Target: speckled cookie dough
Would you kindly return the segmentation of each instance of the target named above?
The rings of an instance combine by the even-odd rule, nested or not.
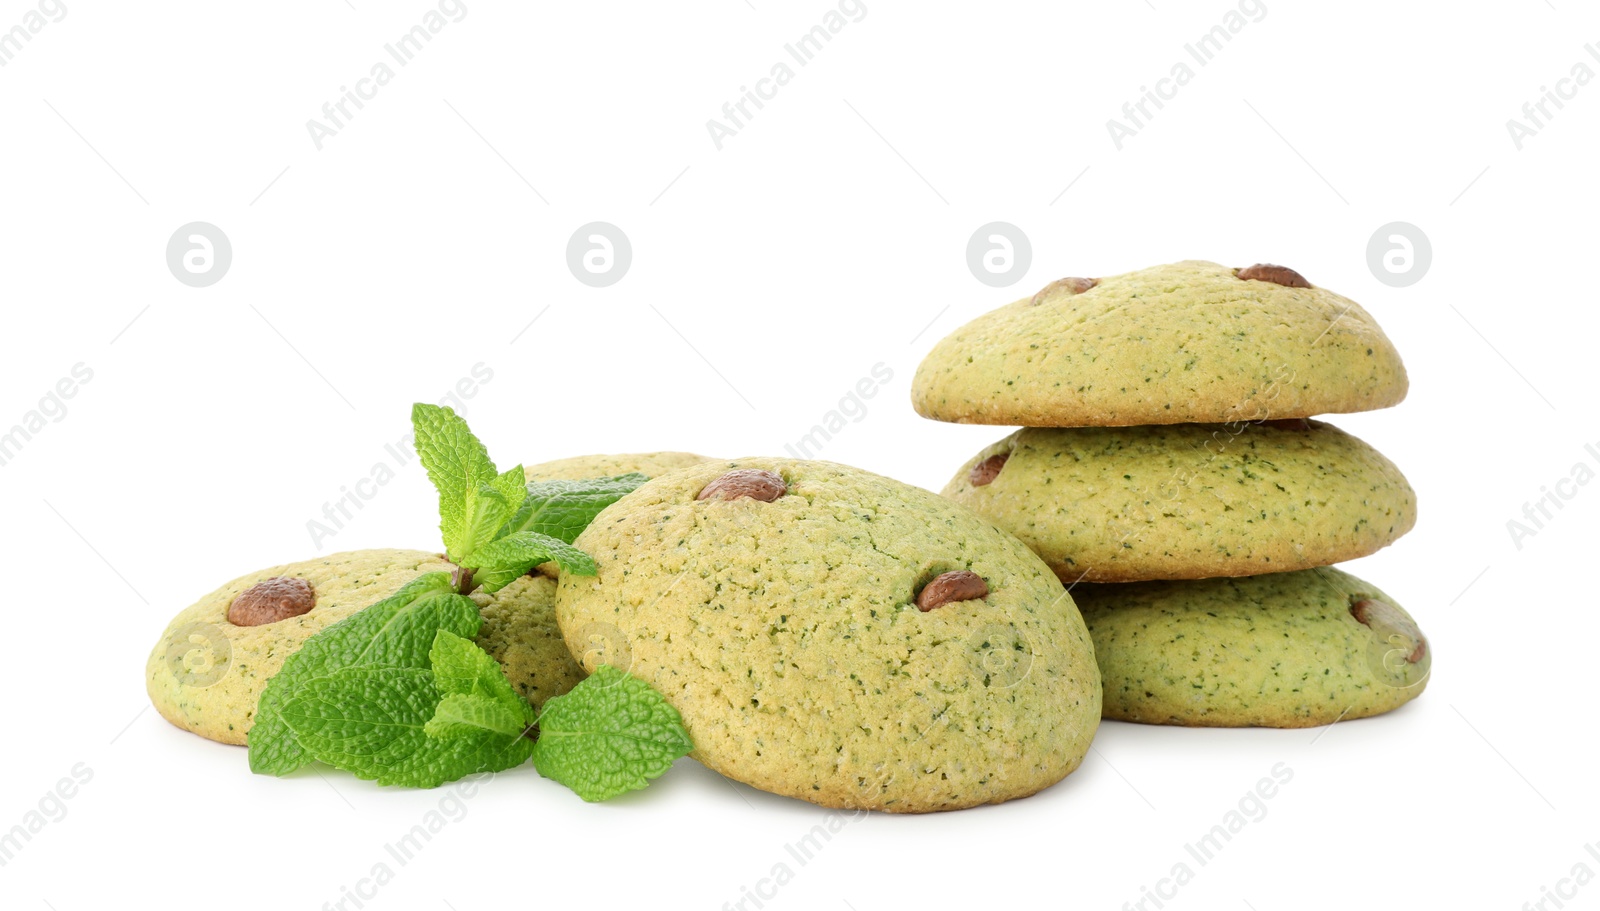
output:
[[[264,569],[233,580],[178,614],[158,640],[147,662],[146,684],[153,705],[172,724],[218,742],[242,745],[251,726],[260,692],[286,659],[316,632],[389,596],[422,573],[454,569],[438,553],[385,549],[354,551]],[[526,577],[492,595],[473,593],[486,620],[478,642],[501,662],[516,689],[535,702],[569,689],[581,676],[555,629],[552,613],[554,582]],[[259,625],[243,626],[230,622],[230,608],[236,600],[261,602],[265,592],[268,609],[287,592],[296,600],[308,593],[315,603],[305,612]],[[236,609],[234,620],[264,619],[243,617]]]
[[[1104,717],[1143,723],[1197,726],[1309,727],[1385,713],[1411,700],[1424,690],[1431,665],[1431,649],[1412,618],[1387,595],[1362,580],[1333,568],[1229,579],[1079,585],[1072,588],[1090,630],[1104,679]]]
[[[1123,428],[1022,429],[981,451],[962,466],[942,492],[1022,539],[1066,582],[1204,578],[1288,571],[1333,564],[1374,553],[1411,529],[1416,519],[1415,493],[1395,465],[1361,440],[1323,422],[1294,419],[1261,423],[1154,425]]]
[[[583,455],[524,466],[527,481],[562,480],[580,480],[638,472],[652,478],[670,471],[708,461],[707,457],[685,452],[663,452]]]
[[[1051,570],[1018,541],[946,499],[877,475],[826,462],[755,458],[707,463],[656,479],[606,509],[576,541],[598,563],[598,577],[562,576],[556,615],[569,646],[589,671],[600,663],[616,663],[655,686],[681,712],[702,763],[758,788],[831,807],[913,812],[953,809],[1027,796],[1059,780],[1080,764],[1098,723],[1099,677],[1082,619]]]
[[[1304,281],[1290,270],[1268,266],[1239,270],[1207,262],[1187,261],[1099,279],[1063,279],[1035,294],[977,318],[939,342],[919,367],[912,385],[913,405],[922,416],[952,422],[1043,427],[1102,426],[1255,420],[1371,410],[1395,405],[1407,394],[1407,377],[1398,353],[1369,314],[1353,301]]]
[[[483,621],[476,643],[500,663],[505,674],[519,694],[537,708],[547,699],[566,693],[585,677],[585,673],[569,653],[555,619],[554,611],[556,584],[553,579],[540,575],[526,575],[492,594],[473,592],[471,598],[478,603]]]

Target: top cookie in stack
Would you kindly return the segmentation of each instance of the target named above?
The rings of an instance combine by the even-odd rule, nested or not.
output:
[[[1399,355],[1368,313],[1350,299],[1312,285],[1292,269],[1266,264],[1237,270],[1209,262],[1187,261],[1100,279],[1063,278],[1035,294],[977,318],[938,343],[916,371],[913,405],[925,417],[950,422],[1040,427],[1114,426],[1291,418],[1392,407],[1404,398],[1409,384]]]

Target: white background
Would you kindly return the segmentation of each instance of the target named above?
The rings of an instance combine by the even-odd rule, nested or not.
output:
[[[874,0],[718,151],[705,126],[831,9],[826,3],[500,4],[474,0],[319,151],[305,127],[430,8],[424,3],[141,4],[68,2],[0,71],[0,256],[5,322],[0,424],[9,428],[80,361],[94,376],[0,472],[7,582],[0,830],[17,823],[79,762],[94,776],[0,872],[0,904],[60,911],[134,905],[318,908],[339,901],[444,794],[376,788],[335,771],[280,780],[249,775],[244,751],[183,734],[146,707],[145,654],[172,614],[224,581],[255,568],[346,548],[438,546],[432,491],[414,462],[320,547],[306,526],[406,433],[409,403],[439,398],[481,361],[494,374],[465,405],[469,420],[504,465],[590,452],[683,449],[718,455],[781,454],[880,361],[894,376],[820,455],[937,489],[970,453],[1006,431],[925,422],[906,401],[916,362],[943,333],[1060,275],[1105,275],[1183,258],[1283,263],[1367,306],[1406,357],[1412,394],[1396,409],[1335,419],[1399,462],[1419,493],[1421,519],[1412,535],[1349,568],[1391,592],[1421,620],[1438,658],[1427,694],[1396,714],[1317,730],[1183,730],[1105,723],[1081,771],[1033,799],[953,814],[853,819],[804,867],[783,850],[824,819],[823,809],[734,786],[686,760],[644,793],[595,807],[525,768],[491,782],[367,908],[725,907],[786,861],[794,873],[767,908],[1123,907],[1186,861],[1195,874],[1167,907],[1281,909],[1401,903],[1517,909],[1570,875],[1600,834],[1592,768],[1594,563],[1600,484],[1585,487],[1519,548],[1506,525],[1600,443],[1594,395],[1597,85],[1587,85],[1517,150],[1505,124],[1600,43],[1600,14],[1571,0],[1446,4],[1274,1],[1119,151],[1104,126],[1232,7],[1170,0],[953,6]],[[609,288],[581,285],[565,266],[568,236],[595,219],[620,225],[633,242],[632,268]],[[1033,265],[1013,288],[989,288],[969,273],[964,249],[975,228],[1000,219],[1031,237]],[[219,225],[234,246],[230,271],[206,289],[177,282],[163,258],[169,235],[192,220]],[[1364,252],[1376,227],[1400,219],[1432,238],[1432,269],[1407,289],[1378,282]],[[1184,851],[1280,761],[1294,777],[1213,861],[1201,867]],[[0,30],[22,22],[32,4],[4,0]]]

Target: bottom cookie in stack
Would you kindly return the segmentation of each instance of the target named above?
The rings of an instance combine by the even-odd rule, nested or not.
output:
[[[1416,697],[1425,688],[1431,665],[1431,649],[1414,620],[1386,594],[1360,579],[1336,569],[1324,568],[1234,578],[1075,585],[1071,591],[1091,634],[1103,680],[1103,717],[1140,723],[1227,727],[1310,727],[1389,712]]]

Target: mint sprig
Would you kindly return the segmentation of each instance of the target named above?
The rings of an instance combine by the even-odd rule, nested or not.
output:
[[[282,668],[269,680],[258,702],[254,724],[248,735],[250,768],[255,772],[282,776],[312,762],[314,755],[303,747],[280,711],[284,703],[308,682],[352,667],[428,668],[430,643],[441,628],[463,636],[476,636],[482,621],[475,602],[453,593],[449,574],[438,572],[420,575],[391,596],[316,633],[286,660]]]
[[[448,407],[416,403],[412,412],[417,452],[439,494],[440,527],[448,560],[475,572],[461,575],[457,588],[463,595],[480,586],[486,592],[496,591],[542,563],[555,562],[563,571],[579,575],[595,575],[594,561],[570,545],[599,512],[647,480],[639,473],[581,481],[546,481],[527,484],[521,465],[500,474],[486,449],[461,418]]]
[[[526,500],[502,532],[507,534],[527,531],[549,536],[571,544],[604,508],[637,488],[649,479],[643,474],[635,472],[616,476],[582,480],[553,480],[529,482]]]
[[[595,575],[598,567],[572,543],[599,512],[647,480],[641,473],[588,480],[526,483],[521,465],[501,473],[463,420],[448,408],[417,403],[412,412],[418,454],[439,494],[440,528],[448,558],[461,570],[423,574],[389,597],[313,635],[269,682],[260,699],[249,739],[249,761],[254,772],[284,776],[316,760],[384,785],[432,787],[473,773],[510,769],[532,758],[541,773],[567,785],[586,800],[602,800],[645,785],[693,748],[676,710],[644,682],[606,665],[565,695],[548,700],[540,716],[510,685],[498,663],[472,640],[482,623],[471,590],[497,591],[543,562],[555,562],[566,574]]]
[[[539,718],[540,735],[533,749],[533,763],[541,775],[566,785],[586,801],[600,801],[647,786],[648,781],[664,773],[674,761],[692,751],[693,745],[676,709],[645,682],[611,666],[604,664],[567,694],[548,699]]]

